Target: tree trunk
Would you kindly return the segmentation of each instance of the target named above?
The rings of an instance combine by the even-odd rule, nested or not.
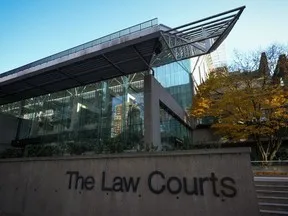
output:
[[[276,154],[278,151],[282,143],[282,141],[280,138],[278,141],[277,139],[274,143],[274,146],[273,144],[270,153],[269,151],[269,155],[268,159],[270,160],[273,160],[275,158]]]
[[[269,161],[270,161],[274,159],[282,143],[282,140],[280,139],[276,139],[278,140],[273,140],[269,141],[268,145],[266,146],[264,146],[262,142],[260,140],[256,141],[258,150],[260,152],[261,156],[262,165],[264,166],[268,166],[269,164],[268,160]]]
[[[256,142],[259,153],[260,151],[262,164],[264,166],[266,166],[268,165],[268,156],[263,146],[263,143],[259,140],[256,141]]]

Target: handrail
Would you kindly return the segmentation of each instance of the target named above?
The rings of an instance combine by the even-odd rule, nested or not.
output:
[[[272,160],[268,161],[251,161],[251,163],[260,163],[264,162],[273,163],[277,163],[281,162],[288,163],[288,160]]]
[[[81,51],[81,50],[89,48],[121,37],[129,34],[133,33],[158,25],[158,20],[159,19],[155,18],[141,23],[124,29],[105,36],[99,38],[83,44],[77,46],[66,50],[38,60],[20,67],[11,70],[0,74],[0,78],[16,73],[20,71],[40,65],[59,58]]]
[[[261,166],[263,164],[269,164],[269,166],[287,166],[288,164],[288,160],[271,160],[269,161],[251,161],[251,165],[254,166]]]

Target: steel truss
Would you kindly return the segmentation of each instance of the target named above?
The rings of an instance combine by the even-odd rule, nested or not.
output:
[[[171,28],[164,26],[162,27],[168,29],[161,32],[161,37],[160,41],[162,45],[162,50],[161,57],[163,61],[161,64],[160,56],[152,62],[153,66],[159,66],[164,63],[169,63],[175,61],[179,61],[190,58],[198,56],[207,54],[213,51],[220,45],[230,32],[242,13],[246,6],[241,7],[218,14],[193,22],[175,28]]]

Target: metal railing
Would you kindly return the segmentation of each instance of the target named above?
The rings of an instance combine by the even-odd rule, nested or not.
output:
[[[265,163],[266,163],[270,165],[271,166],[287,166],[288,168],[288,160],[274,160],[270,161],[251,161],[252,166],[262,166],[264,162]]]
[[[82,50],[113,40],[121,37],[127,35],[158,25],[158,20],[159,19],[155,18],[139,24],[138,24],[105,36],[80,45],[64,51],[58,53],[41,59],[25,65],[9,71],[0,74],[0,78],[28,69],[48,62],[68,55],[78,52]]]

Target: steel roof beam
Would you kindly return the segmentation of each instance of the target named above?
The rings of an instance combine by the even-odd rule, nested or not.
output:
[[[34,88],[38,88],[38,89],[42,90],[48,94],[52,92],[40,86],[35,85],[28,82],[23,81],[25,82],[24,83]]]
[[[143,56],[136,47],[135,45],[131,46],[133,47],[133,49],[141,59],[148,68],[154,73],[154,70],[144,58]]]
[[[59,69],[57,71],[69,79],[72,80],[76,81],[79,85],[85,85],[85,84],[81,82],[74,77],[67,74]]]
[[[218,14],[202,19],[200,19],[200,20],[189,23],[175,28],[173,28],[165,32],[169,32],[177,30],[194,24],[198,24],[198,23],[206,21],[210,19],[216,18],[220,16],[224,15],[238,11],[238,14],[240,13],[241,14],[245,8],[245,6],[241,6],[243,7],[240,7],[224,12]],[[236,16],[237,14],[237,13],[235,14]]]
[[[217,22],[223,21],[224,22],[228,20],[226,19],[232,20],[234,19],[228,19],[231,18],[235,17],[235,15],[231,15],[220,19],[215,20],[202,24],[195,26],[190,27],[183,30],[178,31],[174,33],[170,33],[173,34],[180,34],[186,31],[192,30],[200,27],[202,30],[202,27],[206,27],[210,25],[210,24],[214,24],[217,25]]]
[[[207,36],[209,37],[205,37],[192,41],[191,41],[185,44],[177,45],[173,47],[170,48],[176,48],[187,45],[194,43],[200,42],[205,40],[220,36],[222,35],[218,33],[218,34]]]
[[[112,66],[117,70],[123,75],[126,75],[124,71],[118,66],[111,61],[103,54],[101,56]]]
[[[206,54],[217,48],[230,32],[237,20],[243,11],[245,6],[234,9],[190,23],[174,28],[164,31],[161,33],[164,40],[169,49],[173,56],[176,61],[190,57],[194,57],[200,54]],[[177,52],[183,57],[178,58]],[[214,38],[214,40],[210,39]]]
[[[202,26],[202,27],[195,30],[188,31],[180,34],[177,36],[180,36],[181,38],[181,36],[193,33],[197,33],[196,34],[200,32],[202,33],[203,29],[207,31],[219,27],[219,25],[224,24],[226,24],[233,21],[233,19],[228,20],[224,21],[211,25],[207,26]]]
[[[183,36],[185,38],[189,40],[193,40],[192,39],[196,40],[200,38],[204,38],[206,36],[203,36],[203,33],[199,33],[197,34],[190,34]],[[223,31],[216,31],[217,29],[215,28],[208,31],[205,31],[206,35],[207,33],[206,37],[216,33],[216,32],[218,33],[222,33]],[[227,25],[226,27],[228,27]]]
[[[181,45],[185,45],[190,42],[191,39],[189,38],[184,37],[180,37],[176,35],[172,35],[163,33],[161,33],[163,38],[165,39],[163,40],[166,40],[166,45],[167,43],[170,48],[175,47],[175,46],[170,47],[172,46],[171,45],[166,39],[165,36],[169,37],[173,39],[174,36],[174,39],[180,41],[184,43],[178,44],[179,46]],[[199,50],[203,52],[207,52],[207,50],[202,46],[197,43],[194,44],[192,44],[190,45],[194,47],[194,48]]]
[[[231,30],[240,16],[243,11],[245,7],[241,7],[227,12],[222,13],[219,15],[223,15],[233,11],[237,11],[238,9],[238,13],[234,15],[234,17],[232,21],[230,22],[229,20],[228,26],[226,26],[227,24],[226,23],[221,26],[213,32],[208,35],[209,36],[204,36],[201,38],[196,39],[186,43],[187,44],[181,44],[168,48],[172,49],[195,43],[202,41],[204,41],[211,38],[219,37],[212,45],[208,50],[207,52],[211,52],[211,50],[213,50],[224,40],[227,35]],[[217,17],[219,14],[208,18],[207,18],[188,24],[166,31],[165,33],[168,32],[174,31],[177,29],[179,29],[193,24],[201,22],[201,21]],[[226,29],[220,31],[220,33],[216,31],[218,31],[225,26]],[[166,40],[164,41],[168,44]],[[214,33],[215,31],[215,35]]]
[[[230,24],[223,32],[219,37],[215,43],[213,44],[209,50],[209,52],[213,51],[214,49],[218,47],[227,36],[227,32],[228,34],[232,29],[233,27],[236,23],[240,15],[238,17],[234,19],[232,23],[230,23]]]
[[[205,37],[206,36],[202,36],[204,35],[199,33],[198,34],[192,35],[185,35],[185,38],[189,40],[193,40],[191,39],[195,40],[200,39]],[[216,31],[215,29],[213,29],[211,30],[207,32],[206,31],[207,35],[206,37],[216,33],[217,33],[221,34],[223,31],[224,30],[220,31]]]

